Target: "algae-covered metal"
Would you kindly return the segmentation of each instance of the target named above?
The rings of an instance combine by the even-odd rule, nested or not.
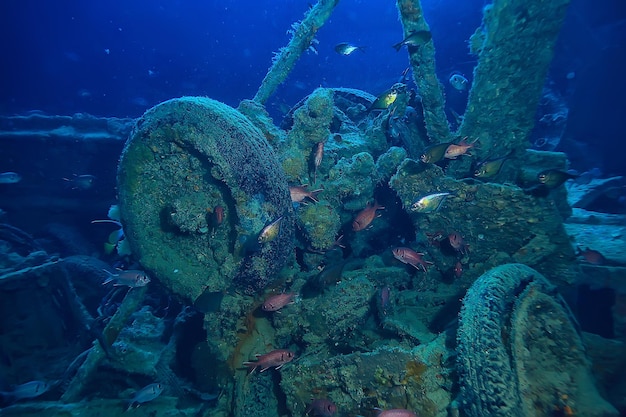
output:
[[[438,166],[427,165],[408,159],[402,163],[388,184],[396,191],[404,206],[408,208],[425,194],[448,193],[445,202],[438,211],[427,213],[410,211],[411,219],[416,229],[427,235],[443,231],[447,235],[453,230],[463,234],[465,243],[471,248],[468,255],[471,267],[460,280],[470,282],[488,269],[504,262],[517,262],[532,265],[539,271],[560,284],[568,284],[575,281],[579,273],[577,265],[571,263],[574,254],[562,223],[562,217],[552,200],[534,198],[516,186],[456,180],[445,175]],[[431,242],[424,249],[438,266],[446,264],[445,250],[435,247]]]
[[[276,53],[272,66],[266,75],[254,98],[257,103],[265,103],[278,86],[285,80],[301,54],[313,45],[315,34],[324,24],[340,0],[319,0],[306,14],[302,21],[294,24],[292,28],[293,35],[288,45]]]
[[[617,410],[602,398],[596,388],[586,356],[577,323],[564,300],[557,293],[554,286],[537,271],[523,264],[507,264],[491,269],[476,280],[465,296],[459,320],[458,341],[458,356],[461,392],[460,407],[468,417],[497,416],[515,417],[544,416],[565,410],[565,405],[576,410],[576,415],[595,416],[618,416]]]
[[[167,101],[147,111],[138,122],[125,147],[119,166],[118,176],[120,207],[126,236],[140,263],[168,288],[187,299],[194,300],[204,292],[217,292],[232,287],[250,293],[264,287],[285,263],[293,248],[293,213],[286,179],[274,153],[259,130],[237,111],[222,103],[206,98],[186,97]],[[257,237],[266,224],[282,216],[280,231],[275,238],[263,245],[258,244]],[[216,206],[220,211],[221,223],[214,222]]]
[[[480,138],[482,148],[476,152],[482,158],[492,155],[505,155],[510,149],[520,150],[528,147],[528,138],[534,125],[535,114],[560,29],[570,0],[547,1],[501,0],[483,7],[483,25],[477,29],[470,39],[471,52],[479,56],[478,64],[474,71],[473,80],[463,121],[458,134],[472,138]]]

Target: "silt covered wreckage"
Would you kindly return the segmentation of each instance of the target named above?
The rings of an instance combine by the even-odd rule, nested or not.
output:
[[[466,110],[455,132],[446,118],[444,92],[435,72],[435,44],[430,37],[407,48],[417,95],[411,93],[406,79],[390,87],[396,101],[381,109],[375,108],[376,96],[349,88],[318,88],[294,106],[279,127],[274,124],[263,106],[329,17],[338,0],[320,0],[294,28],[290,43],[279,51],[256,96],[234,108],[206,97],[184,97],[163,102],[115,132],[127,139],[121,151],[117,175],[120,225],[132,256],[153,280],[150,285],[112,294],[118,308],[108,314],[90,306],[100,294],[76,283],[76,276],[90,276],[98,285],[107,278],[107,265],[89,255],[51,256],[26,234],[5,224],[0,235],[19,255],[2,260],[1,286],[17,303],[29,294],[48,294],[70,317],[47,317],[68,323],[82,340],[71,348],[60,342],[63,328],[49,325],[44,339],[49,351],[61,353],[45,377],[50,385],[43,396],[7,404],[0,414],[10,416],[115,413],[140,402],[133,414],[229,416],[330,415],[312,405],[318,400],[332,402],[339,415],[376,415],[378,409],[408,409],[420,416],[618,416],[626,407],[623,387],[610,385],[614,370],[624,366],[626,327],[623,288],[608,284],[617,294],[613,311],[613,340],[582,332],[568,302],[576,286],[600,276],[613,283],[625,267],[618,260],[610,265],[581,266],[572,243],[572,211],[564,185],[551,188],[537,181],[537,174],[547,169],[567,170],[566,154],[529,149],[536,110],[568,1],[496,0],[484,8],[483,22],[468,42],[477,59]],[[13,315],[5,314],[3,347],[30,339],[21,355],[8,346],[2,350],[18,370],[44,337],[29,335],[28,326],[7,322]],[[405,36],[430,30],[417,0],[398,0],[397,6]],[[155,286],[181,308],[176,316],[156,308],[151,289]],[[471,157],[444,158],[449,144],[474,144]],[[163,388],[154,398],[131,393],[151,382]],[[284,305],[265,305],[266,298],[285,293]],[[53,307],[49,302],[25,319],[24,324]],[[487,175],[471,175],[477,161],[483,161]],[[280,358],[258,355],[276,351],[294,355]]]

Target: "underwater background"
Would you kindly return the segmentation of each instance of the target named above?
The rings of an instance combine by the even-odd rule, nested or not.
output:
[[[185,95],[205,95],[233,106],[254,95],[271,61],[272,53],[286,43],[291,22],[299,20],[310,3],[293,1],[237,4],[221,2],[115,2],[104,4],[84,4],[72,1],[49,4],[34,1],[2,3],[2,52],[5,62],[0,88],[2,98],[0,112],[10,114],[38,110],[53,114],[83,112],[100,116],[138,117],[148,108],[164,100]],[[623,174],[623,165],[618,153],[610,152],[612,141],[619,136],[626,87],[622,79],[625,72],[624,48],[626,7],[621,1],[604,0],[599,3],[577,0],[571,4],[559,38],[548,81],[566,102],[570,111],[565,138],[590,149],[582,156],[576,155],[576,169],[583,171],[596,166],[608,175]],[[317,53],[306,53],[268,105],[271,115],[280,120],[284,111],[317,87],[351,87],[377,94],[385,90],[407,66],[406,56],[389,47],[401,39],[395,7],[384,2],[347,1],[339,4],[318,36]],[[437,47],[437,74],[444,83],[455,70],[470,78],[477,58],[468,51],[468,38],[480,24],[484,2],[429,1],[423,3]],[[346,57],[335,53],[334,46],[342,41],[365,46],[366,53]],[[467,98],[446,86],[449,105],[462,113]]]
[[[170,98],[186,95],[205,95],[233,106],[253,96],[271,61],[272,53],[285,44],[290,23],[299,20],[308,3],[289,1],[268,4],[253,2],[244,5],[219,2],[113,2],[109,4],[85,4],[69,1],[52,4],[9,1],[2,3],[2,55],[6,59],[0,87],[2,94],[0,112],[10,114],[38,110],[53,114],[87,113],[100,116],[137,117],[147,108]],[[622,2],[606,0],[600,3],[578,0],[571,4],[561,32],[547,82],[566,103],[570,113],[564,138],[575,143],[569,145],[579,171],[597,167],[608,175],[624,174],[619,153],[610,152],[612,139],[620,136],[620,124],[626,88],[622,80],[625,68],[624,49],[626,7]],[[322,31],[318,33],[316,51],[305,54],[268,105],[269,112],[279,121],[286,110],[316,87],[351,87],[377,94],[385,90],[407,66],[406,56],[389,47],[400,39],[396,9],[383,2],[347,1],[339,4]],[[423,4],[437,46],[437,74],[444,84],[455,70],[470,78],[477,60],[468,50],[468,38],[480,24],[484,2],[429,1]],[[366,53],[352,54],[349,58],[335,53],[334,46],[341,42],[350,42],[365,47]],[[467,97],[446,86],[449,106],[462,113]]]
[[[60,415],[329,416],[626,416],[626,189],[622,122],[626,114],[626,2],[575,0],[415,1],[226,2],[222,1],[48,2],[11,0],[0,3],[3,67],[0,90],[0,416]]]

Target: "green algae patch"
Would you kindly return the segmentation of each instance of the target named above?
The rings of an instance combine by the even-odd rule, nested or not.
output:
[[[149,273],[178,295],[194,301],[205,291],[214,292],[234,287],[250,294],[266,286],[291,255],[293,244],[293,214],[286,179],[277,158],[261,132],[242,114],[220,102],[206,98],[185,97],[164,102],[151,109],[139,120],[126,145],[118,169],[118,180],[120,207],[125,234],[137,259]],[[256,237],[266,225],[283,216],[277,238],[260,246]]]
[[[334,105],[333,98],[333,93],[332,89],[318,88],[310,95],[301,107],[293,112],[293,128],[288,132],[286,141],[282,149],[281,158],[288,180],[292,182],[300,182],[309,177],[313,180],[315,168],[313,164],[314,155],[313,153],[318,143],[325,143],[330,135],[330,126],[332,122]]]
[[[300,211],[300,219],[303,227],[310,242],[312,248],[322,250],[332,247],[335,241],[336,232],[341,228],[341,220],[339,215],[327,201],[322,201],[317,204],[310,204],[304,207]]]
[[[310,402],[311,394],[315,393],[316,398],[327,398],[334,402],[345,415],[363,415],[363,410],[378,408],[383,409],[404,408],[412,410],[419,416],[430,417],[446,415],[446,407],[452,400],[451,394],[442,377],[441,361],[447,359],[448,353],[444,345],[445,337],[439,337],[435,342],[410,348],[394,347],[385,347],[366,352],[359,352],[323,358],[316,354],[304,356],[281,370],[281,386],[295,415],[304,414],[306,405]],[[311,387],[307,391],[301,387]]]
[[[552,200],[535,198],[517,186],[456,180],[446,176],[440,168],[434,165],[427,165],[407,159],[400,166],[388,184],[396,192],[417,230],[432,234],[442,231],[446,235],[452,231],[460,233],[470,248],[467,263],[471,264],[459,279],[469,284],[487,270],[504,262],[521,262],[531,264],[539,271],[560,284],[567,285],[575,280],[578,273],[577,266],[570,261],[574,255],[559,212]],[[411,205],[421,197],[436,193],[450,193],[436,212],[421,213],[411,209]],[[438,265],[446,265],[446,255],[424,236],[424,251],[428,254],[427,258]],[[437,274],[432,268],[427,274]]]

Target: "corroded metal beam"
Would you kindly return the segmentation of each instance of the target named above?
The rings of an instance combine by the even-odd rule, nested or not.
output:
[[[433,142],[448,142],[451,134],[445,112],[445,100],[442,86],[436,76],[435,59],[435,48],[433,42],[430,40],[419,46],[409,46],[409,57],[414,79],[421,97],[424,111],[424,119],[428,135]],[[422,8],[419,0],[398,0],[397,5],[403,26],[405,38],[420,31],[430,32],[430,29],[424,17]]]
[[[265,103],[278,87],[287,77],[302,53],[310,47],[318,30],[322,27],[340,0],[321,0],[309,10],[302,21],[293,25],[294,30],[293,35],[289,43],[286,47],[281,48],[273,60],[273,64],[263,80],[253,100],[261,104]]]
[[[107,344],[106,349],[110,348],[117,338],[119,334],[126,325],[130,316],[136,311],[138,307],[144,299],[147,287],[140,287],[129,290],[120,306],[103,331],[103,342]],[[94,344],[81,367],[80,367],[61,398],[61,402],[68,403],[80,400],[82,391],[87,381],[92,377],[98,366],[105,357],[106,353],[105,349],[99,342]]]
[[[474,72],[473,82],[463,122],[459,130],[460,135],[480,139],[482,154],[504,155],[508,150],[525,150],[528,146],[527,139],[534,125],[535,113],[547,72],[552,61],[554,49],[570,0],[497,0],[483,9],[483,24],[470,39],[471,51],[480,57]]]

